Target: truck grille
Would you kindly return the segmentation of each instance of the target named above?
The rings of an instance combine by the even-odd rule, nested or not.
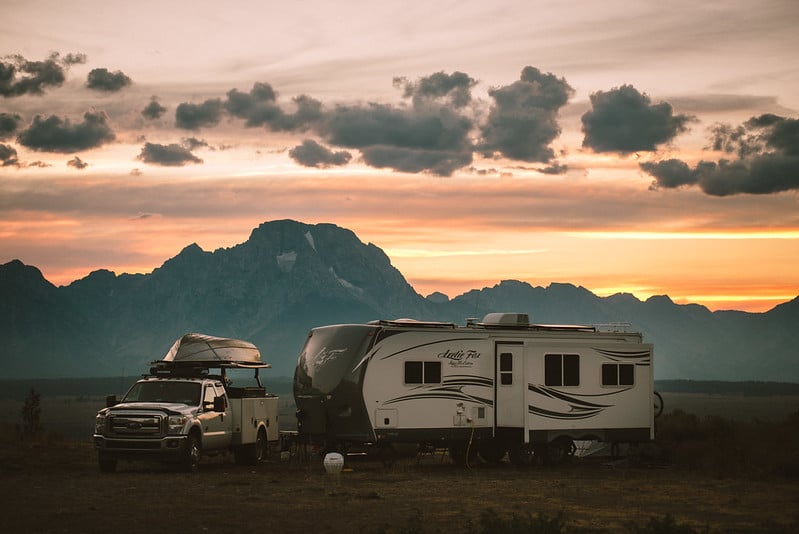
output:
[[[164,435],[164,416],[157,414],[118,414],[109,417],[108,426],[109,436],[145,438],[158,437]]]

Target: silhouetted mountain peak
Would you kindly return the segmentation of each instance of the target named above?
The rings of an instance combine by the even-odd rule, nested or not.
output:
[[[0,265],[0,292],[4,294],[9,291],[48,291],[56,289],[54,285],[45,279],[38,267],[26,265],[17,258],[5,264]]]

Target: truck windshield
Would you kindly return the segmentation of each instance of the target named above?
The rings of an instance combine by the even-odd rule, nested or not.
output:
[[[152,402],[179,403],[194,406],[199,405],[201,390],[201,384],[197,382],[155,381],[143,381],[135,383],[125,396],[122,402]]]

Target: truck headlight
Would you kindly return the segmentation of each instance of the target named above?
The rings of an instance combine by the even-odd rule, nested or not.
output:
[[[105,429],[106,418],[106,414],[97,414],[95,420],[95,434],[103,434]]]
[[[181,415],[170,415],[168,418],[168,434],[180,434],[187,421],[188,417]]]

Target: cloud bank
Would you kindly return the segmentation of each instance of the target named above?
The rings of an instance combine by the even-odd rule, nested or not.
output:
[[[736,128],[726,124],[717,124],[711,128],[711,149],[733,155],[734,159],[721,158],[717,161],[700,161],[693,167],[684,161],[677,159],[641,163],[640,167],[655,178],[652,184],[652,189],[697,186],[705,193],[715,196],[725,196],[739,194],[768,194],[799,189],[799,120],[782,117],[772,114],[765,114],[750,119]]]
[[[488,99],[473,96],[480,81],[463,72],[437,72],[414,79],[395,77],[392,84],[401,92],[399,104],[379,103],[365,100],[329,105],[305,93],[283,103],[270,83],[256,81],[249,90],[230,89],[222,96],[177,104],[174,110],[174,130],[195,132],[221,126],[263,129],[263,134],[302,134],[304,140],[287,153],[299,165],[318,168],[341,167],[357,161],[375,168],[448,177],[461,169],[474,174],[474,155],[544,165],[527,168],[547,175],[563,175],[569,168],[557,159],[553,144],[561,133],[559,113],[575,93],[565,78],[525,65],[516,81],[487,89]],[[737,127],[722,123],[711,127],[709,150],[725,153],[725,157],[691,163],[678,158],[641,162],[640,169],[654,178],[650,190],[697,186],[707,195],[766,194],[798,189],[797,119],[770,114],[754,117]],[[675,112],[670,102],[654,101],[634,86],[626,84],[606,90],[597,90],[590,95],[590,109],[581,116],[582,148],[597,153],[627,154],[658,151],[674,142],[697,118]],[[44,162],[20,164],[14,143],[35,151],[68,154],[101,147],[118,139],[105,112],[93,109],[84,113],[81,122],[54,114],[36,114],[26,126],[26,118],[19,112],[0,112],[0,135],[3,166],[20,168]],[[41,96],[64,85],[70,65],[87,62],[85,54],[53,54],[38,62],[18,55],[4,57],[0,63],[0,95],[7,99],[27,95]],[[192,152],[200,147],[215,150],[205,140],[185,136],[180,143],[145,143],[136,159],[149,165],[178,166],[204,163]],[[90,70],[84,89],[115,94],[133,84],[130,75],[103,67]],[[168,110],[155,95],[139,103],[136,111],[146,122],[164,118]],[[77,156],[66,164],[80,170],[87,165]]]

